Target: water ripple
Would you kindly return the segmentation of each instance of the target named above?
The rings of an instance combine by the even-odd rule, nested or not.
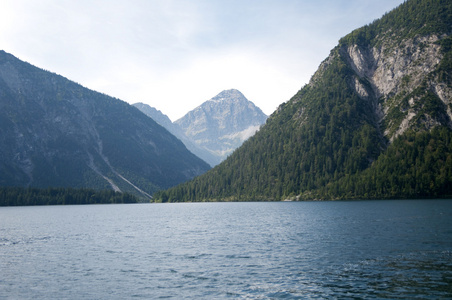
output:
[[[360,202],[254,203],[220,203],[165,205],[128,205],[49,207],[34,209],[0,209],[0,298],[45,299],[52,297],[62,299],[126,299],[131,298],[154,299],[357,299],[449,299],[452,295],[452,201],[365,201]]]

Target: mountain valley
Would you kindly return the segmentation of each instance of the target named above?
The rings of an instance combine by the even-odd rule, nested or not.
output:
[[[158,110],[143,103],[130,105],[123,101],[88,89],[59,75],[38,68],[0,50],[0,187],[45,188],[77,188],[129,193],[142,199],[161,202],[204,201],[261,201],[306,200],[441,198],[452,198],[452,2],[443,0],[409,0],[372,23],[357,29],[340,39],[306,85],[268,117],[239,91],[234,89],[223,91],[174,122]],[[111,202],[130,201],[128,197],[111,196]],[[52,194],[50,189],[42,195]]]
[[[344,199],[431,198],[452,196],[452,38],[452,5],[450,1],[409,0],[374,22],[356,30],[344,37],[321,64],[309,83],[273,113],[262,128],[222,163],[205,174],[158,195],[158,201],[227,201]]]

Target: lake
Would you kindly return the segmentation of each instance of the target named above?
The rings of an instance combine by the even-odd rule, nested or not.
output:
[[[452,298],[452,200],[406,200],[398,201],[287,202],[144,204],[116,205],[21,207],[0,207],[0,299],[127,299],[134,298],[157,299],[351,299],[405,299],[409,298],[428,299]]]

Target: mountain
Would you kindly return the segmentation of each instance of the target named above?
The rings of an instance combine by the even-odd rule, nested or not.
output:
[[[177,130],[178,127],[173,125],[172,121],[170,120],[168,116],[164,114],[159,110],[146,104],[142,103],[136,103],[132,105],[137,108],[151,118],[160,125],[169,131],[174,134],[173,131]]]
[[[207,161],[212,165],[216,165],[222,161],[246,140],[257,132],[261,125],[265,123],[267,116],[238,90],[233,89],[223,91],[216,96],[189,112],[184,117],[174,122],[181,128],[185,135],[199,147],[214,155],[216,161]]]
[[[166,129],[184,143],[188,150],[206,162],[213,166],[219,163],[218,158],[207,150],[200,147],[192,140],[186,136],[182,129],[176,124],[171,121],[168,116],[167,116],[160,111],[155,108],[143,103],[135,103],[133,105],[149,117],[151,118]]]
[[[182,143],[165,129],[133,107],[122,101],[88,89],[61,76],[40,69],[20,60],[4,51],[0,51],[0,186],[45,187],[80,187],[100,189],[111,189],[130,192],[147,197],[159,189],[167,188],[190,179],[208,170],[208,165],[188,151]]]
[[[290,100],[279,107],[269,118],[264,126],[220,165],[191,181],[158,194],[157,199],[161,201],[214,201],[306,199],[363,199],[445,197],[452,197],[452,73],[452,2],[441,0],[408,0],[382,18],[345,36],[322,63],[310,81]]]
[[[232,89],[223,91],[219,94],[188,113],[180,119],[172,123],[168,117],[156,109],[148,105],[141,103],[134,104],[134,106],[153,119],[181,140],[190,151],[207,162],[212,166],[219,164],[223,160],[259,129],[261,125],[265,123],[267,116],[238,90]]]

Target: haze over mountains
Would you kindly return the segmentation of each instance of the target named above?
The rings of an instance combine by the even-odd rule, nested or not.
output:
[[[237,90],[228,90],[207,101],[174,123],[153,108],[137,104],[151,119],[134,107],[122,101],[85,88],[63,77],[40,69],[19,60],[10,54],[0,50],[0,186],[41,187],[84,187],[129,192],[148,198],[157,191],[174,187],[156,194],[155,201],[211,201],[399,198],[452,197],[452,187],[452,2],[443,0],[409,0],[380,19],[345,36],[322,63],[310,82],[268,118]],[[228,157],[211,171],[206,161],[214,165]]]
[[[308,85],[304,86],[290,101],[281,105],[269,118],[263,127],[222,163],[205,174],[169,190],[158,194],[159,201],[216,201],[310,199],[343,199],[445,197],[452,197],[452,72],[452,2],[441,0],[409,0],[380,19],[345,36],[322,63]]]
[[[134,107],[122,101],[85,88],[63,77],[43,70],[21,61],[10,54],[0,50],[0,186],[67,187],[84,187],[125,191],[146,197],[160,189],[170,187],[201,174],[210,168],[206,163],[194,155],[176,138],[165,129]]]
[[[172,123],[169,118],[156,109],[141,103],[133,104],[138,108],[183,141],[189,150],[213,166],[217,165],[222,161],[259,129],[261,125],[265,123],[267,116],[238,90],[233,89],[223,91],[216,96],[197,107],[178,120]]]
[[[224,91],[172,124],[169,118],[150,106],[142,104],[134,105],[152,118],[146,117],[135,108],[122,101],[85,88],[61,76],[42,70],[1,51],[0,62],[0,186],[39,187],[78,187],[113,190],[132,193],[149,198],[155,191],[173,186],[201,174],[209,169],[209,164],[216,165],[256,131],[268,117],[237,90]],[[185,143],[185,147],[175,136]]]

